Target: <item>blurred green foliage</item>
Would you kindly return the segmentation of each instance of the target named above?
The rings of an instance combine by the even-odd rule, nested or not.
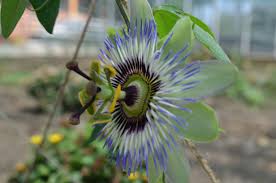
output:
[[[50,75],[43,77],[39,77],[34,79],[28,84],[27,89],[28,94],[37,100],[40,106],[43,111],[48,111],[56,99],[57,94],[61,81],[62,83],[63,77],[63,73],[58,73]],[[63,111],[73,111],[79,109],[81,106],[77,98],[79,90],[82,86],[82,84],[77,82],[70,82],[67,86],[65,90],[64,97],[64,99],[62,103],[62,107]]]
[[[30,77],[32,75],[29,72],[17,71],[18,72],[14,72],[2,74],[0,76],[0,84],[3,85],[16,85],[21,83],[26,79]]]
[[[119,181],[116,182],[124,183],[133,182],[138,183],[142,183],[147,181],[144,174],[132,179],[128,178],[126,174],[121,172],[117,169],[115,164],[105,148],[103,148],[104,143],[101,141],[96,141],[92,143],[88,142],[91,132],[90,128],[88,127],[76,134],[76,130],[65,127],[60,129],[58,134],[60,134],[63,138],[55,143],[48,138],[44,147],[40,152],[38,157],[35,161],[35,165],[33,170],[31,173],[29,182],[36,183],[71,183],[75,182],[82,183],[107,183],[111,182],[115,179]],[[26,170],[16,171],[10,178],[8,182],[11,183],[21,183],[28,169],[31,162],[26,162]],[[39,144],[33,144],[33,152],[35,152],[35,147]]]
[[[272,72],[268,80],[266,81],[265,86],[267,89],[274,92],[275,95],[276,93],[275,94],[276,88],[276,70],[272,71]]]
[[[259,87],[250,83],[248,79],[246,77],[244,73],[240,72],[237,79],[233,85],[226,91],[227,96],[241,101],[249,105],[253,106],[257,106],[262,105],[265,101],[265,95],[263,90]]]

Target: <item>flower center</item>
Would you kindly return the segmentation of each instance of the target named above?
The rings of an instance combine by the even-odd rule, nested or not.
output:
[[[145,126],[148,121],[146,113],[150,109],[150,105],[152,98],[161,86],[161,82],[158,75],[150,69],[150,65],[144,62],[143,58],[134,57],[123,62],[114,67],[117,72],[116,76],[112,80],[112,85],[115,89],[119,84],[122,86],[122,90],[125,92],[125,96],[115,107],[115,109],[112,115],[113,121],[118,124],[123,131],[127,131],[130,133],[136,131],[143,130]]]
[[[123,87],[126,94],[125,100],[121,102],[122,108],[127,117],[131,118],[132,117],[138,117],[144,114],[147,110],[151,95],[151,87],[150,85],[143,76],[137,74],[133,74],[135,75],[130,76],[126,82]]]

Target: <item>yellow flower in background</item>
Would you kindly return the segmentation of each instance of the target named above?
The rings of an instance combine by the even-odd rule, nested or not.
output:
[[[139,177],[139,173],[137,172],[133,172],[135,173],[130,173],[130,175],[128,177],[129,180],[134,181],[138,179]]]
[[[58,133],[52,133],[54,134],[50,134],[48,138],[48,141],[53,144],[57,144],[61,142],[63,139],[63,135]]]
[[[25,172],[27,170],[27,166],[23,163],[17,163],[15,167],[16,171],[20,173]]]
[[[43,140],[41,135],[33,135],[32,137],[31,135],[30,143],[36,145],[40,145],[42,143],[42,139]]]

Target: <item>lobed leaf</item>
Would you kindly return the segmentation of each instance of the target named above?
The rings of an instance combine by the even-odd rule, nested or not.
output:
[[[186,156],[185,150],[183,146],[179,144],[179,146],[175,147],[172,151],[168,151],[168,166],[165,172],[165,177],[166,183],[187,183],[189,182],[190,174],[190,168],[188,160]]]
[[[179,19],[171,30],[169,34],[166,36],[158,43],[160,47],[161,45],[165,43],[167,39],[171,36],[170,40],[164,48],[162,57],[165,57],[171,50],[175,54],[185,47],[187,47],[187,49],[179,55],[179,59],[180,59],[186,56],[192,48],[193,44],[193,40],[194,36],[192,30],[192,23],[189,17],[184,17]]]
[[[186,104],[184,107],[189,109],[193,112],[187,112],[182,110],[176,109],[171,109],[174,114],[182,118],[183,119],[185,119],[188,124],[189,125],[185,128],[179,128],[182,135],[181,136],[190,140],[196,141],[199,142],[209,142],[215,140],[218,136],[220,131],[218,123],[218,120],[215,111],[209,106],[203,103],[198,102],[200,103],[194,103]]]
[[[226,62],[230,62],[230,60],[223,50],[216,41],[215,38],[214,34],[211,30],[208,25],[207,25],[199,19],[191,15],[176,7],[169,5],[163,5],[156,8],[154,10],[154,15],[158,30],[158,33],[159,37],[163,39],[167,34],[167,37],[174,28],[178,21],[184,17],[189,17],[193,24],[192,26],[192,30],[193,34],[197,40],[210,50],[211,52],[218,60]],[[188,33],[183,31],[182,34],[184,35]],[[178,39],[179,42],[181,42],[181,39]]]

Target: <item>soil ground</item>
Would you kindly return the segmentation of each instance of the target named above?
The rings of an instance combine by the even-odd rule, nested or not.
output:
[[[216,142],[208,144],[197,144],[200,150],[216,173],[222,183],[276,183],[276,104],[272,102],[258,109],[251,108],[240,102],[223,97],[209,99],[208,103],[216,109],[220,122],[221,126],[225,131]],[[16,163],[31,158],[29,142],[29,138],[32,134],[39,133],[40,130],[47,118],[47,114],[39,114],[32,110],[37,106],[36,102],[27,95],[23,86],[6,85],[0,87],[0,179],[0,183],[4,183],[13,170]],[[198,165],[193,156],[191,154],[192,179],[192,183],[206,183],[210,182],[205,173]]]

